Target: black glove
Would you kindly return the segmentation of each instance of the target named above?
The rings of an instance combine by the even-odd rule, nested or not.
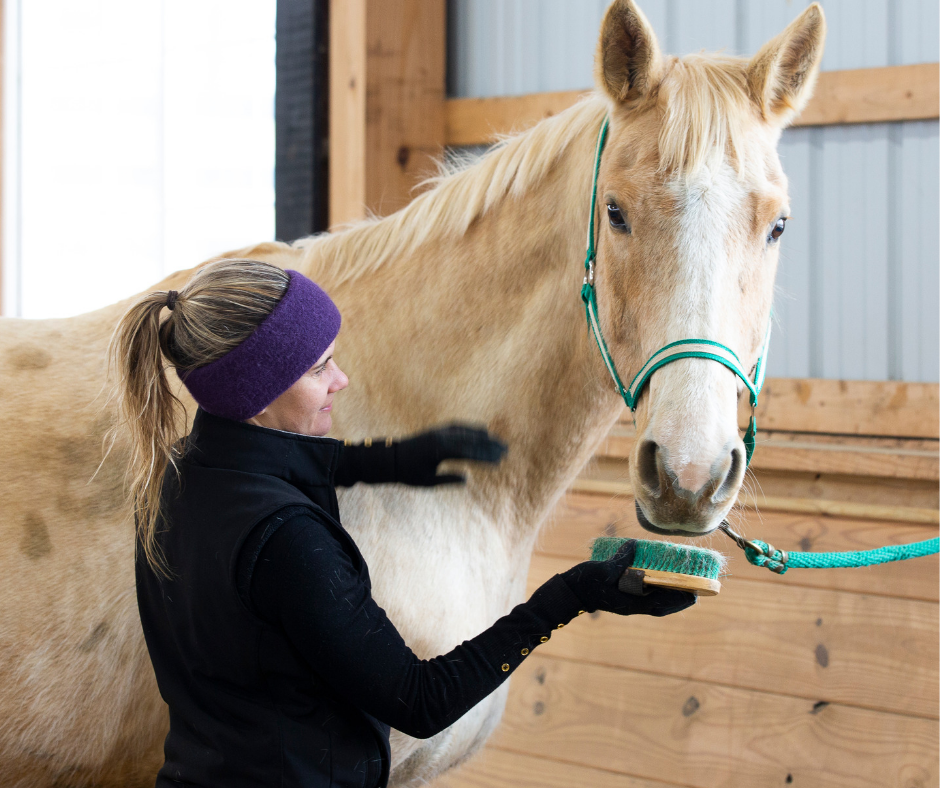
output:
[[[494,464],[499,462],[507,450],[506,445],[485,430],[460,424],[452,424],[445,427],[435,429],[401,440],[373,439],[363,444],[343,445],[334,481],[337,486],[350,486],[356,482],[375,483],[397,482],[415,486],[432,486],[451,483],[463,483],[467,480],[463,474],[436,475],[437,466],[444,460],[455,459],[478,461]]]
[[[627,593],[618,588],[623,575],[632,565],[635,555],[636,540],[630,539],[618,550],[615,556],[606,561],[587,561],[577,565],[559,575],[578,598],[586,612],[601,610],[623,615],[645,614],[660,617],[675,613],[695,604],[697,597],[691,593],[674,589],[647,586],[635,587],[639,593]]]

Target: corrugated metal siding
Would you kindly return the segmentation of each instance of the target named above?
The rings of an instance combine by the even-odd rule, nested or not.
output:
[[[775,312],[777,318],[768,374],[777,376],[940,381],[940,258],[937,223],[940,201],[937,121],[913,122],[786,130],[779,149],[790,183],[792,215],[783,244]],[[449,89],[453,96],[488,96],[586,88],[592,85],[592,59],[606,0],[449,0]],[[940,61],[940,5],[934,0],[828,0],[824,3],[829,29],[823,69],[838,70]],[[641,4],[666,52],[680,54],[703,49],[750,55],[785,27],[808,2],[804,0],[648,0]]]

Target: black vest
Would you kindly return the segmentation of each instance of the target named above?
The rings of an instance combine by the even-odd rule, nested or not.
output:
[[[187,785],[214,788],[268,787],[293,788],[372,788],[387,784],[389,767],[389,728],[335,695],[308,666],[280,629],[265,622],[245,605],[237,590],[235,572],[239,549],[252,529],[286,506],[304,506],[334,534],[368,583],[368,569],[357,547],[339,523],[337,502],[332,482],[339,450],[337,441],[285,433],[213,416],[199,409],[184,459],[179,464],[180,478],[168,468],[161,501],[163,522],[158,540],[172,574],[170,580],[153,573],[139,549],[136,565],[138,603],[145,637],[161,694],[170,709],[170,731],[165,742],[165,761],[157,780],[157,787]]]

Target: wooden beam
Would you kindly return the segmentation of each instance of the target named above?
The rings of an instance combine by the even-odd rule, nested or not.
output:
[[[912,65],[827,72],[821,73],[812,99],[794,125],[805,126],[935,119],[940,117],[940,63],[924,63]]]
[[[330,226],[361,219],[370,214],[385,215],[405,206],[414,195],[413,189],[423,176],[433,173],[444,144],[445,54],[446,29],[445,0],[330,0]]]
[[[937,440],[881,438],[849,435],[833,435],[817,433],[766,431],[758,429],[757,447],[750,466],[751,470],[774,470],[888,478],[940,481],[940,457]],[[635,428],[630,424],[619,423],[615,425],[595,454],[599,456],[628,461],[635,446]]]
[[[776,511],[798,513],[816,516],[833,516],[896,522],[931,524],[940,524],[940,511],[934,508],[894,505],[882,505],[824,498],[757,495],[742,491],[737,498],[738,506],[757,511]],[[633,490],[630,482],[581,476],[572,483],[569,490],[575,492],[593,493],[632,498]],[[625,475],[625,469],[620,475]]]
[[[815,93],[808,106],[793,125],[801,126],[863,123],[940,118],[940,63],[825,72],[820,74]],[[564,91],[508,97],[450,99],[446,103],[446,143],[450,146],[464,146],[490,143],[500,135],[522,130],[547,117],[559,113],[572,105],[589,91]]]
[[[850,381],[790,378],[771,378],[766,381],[760,396],[757,417],[758,428],[767,430],[932,439],[940,439],[940,385],[931,383],[912,383],[888,381]],[[745,424],[750,411],[746,401],[742,398],[739,423]]]

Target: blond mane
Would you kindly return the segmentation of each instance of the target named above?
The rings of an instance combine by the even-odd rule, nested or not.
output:
[[[296,243],[305,249],[304,261],[310,275],[329,289],[370,274],[389,261],[409,254],[428,241],[465,234],[473,222],[508,198],[523,196],[548,174],[573,141],[585,135],[593,139],[609,106],[599,95],[592,93],[569,109],[539,123],[524,132],[504,138],[478,160],[428,179],[421,185],[432,186],[403,209],[387,217],[356,222],[330,234],[304,239]],[[742,139],[745,122],[753,122],[755,115],[748,94],[744,59],[712,54],[672,58],[656,97],[664,116],[659,142],[662,169],[687,177],[720,164],[727,155],[741,174],[746,167]]]
[[[567,110],[543,121],[523,132],[503,139],[477,161],[425,181],[431,187],[398,212],[381,219],[367,219],[330,234],[301,240],[297,244],[307,248],[303,262],[310,265],[309,274],[328,289],[371,273],[389,261],[407,255],[426,242],[439,238],[460,236],[466,232],[473,222],[507,198],[523,196],[546,176],[573,141],[586,134],[594,137],[608,108],[598,96],[590,95]]]

